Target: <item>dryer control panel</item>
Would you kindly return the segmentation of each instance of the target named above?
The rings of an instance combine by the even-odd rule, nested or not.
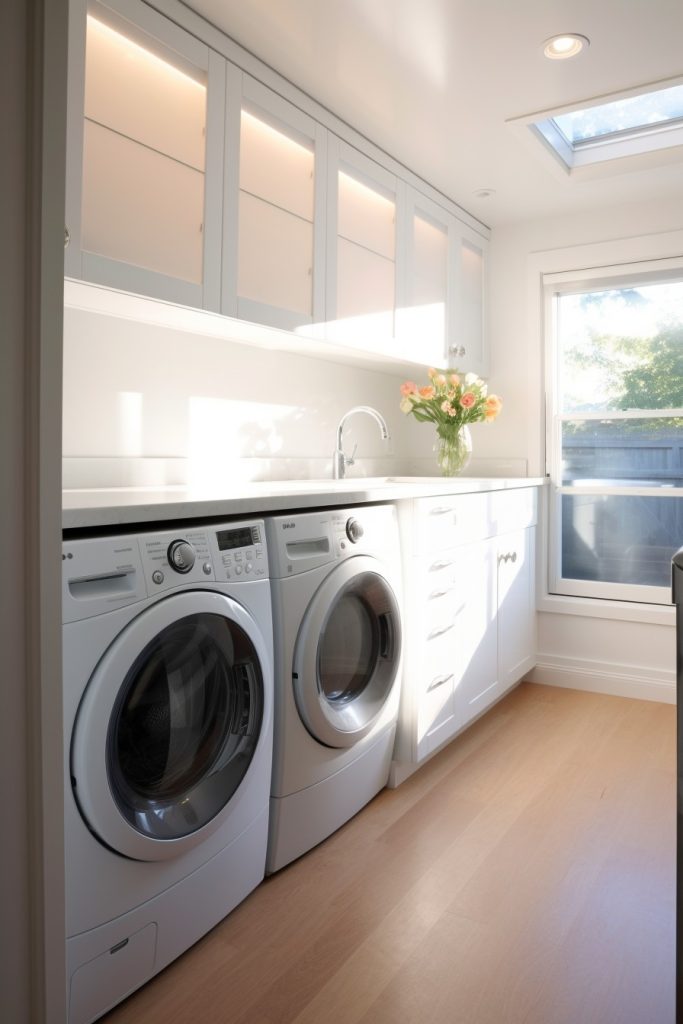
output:
[[[189,524],[171,531],[65,540],[63,546],[63,622],[78,621],[190,583],[198,588],[209,581],[238,584],[268,579],[268,561],[263,520],[245,522],[193,525]]]
[[[390,504],[326,510],[273,517],[266,520],[271,566],[270,577],[284,579],[332,562],[362,554],[387,557],[391,562],[400,563],[396,510]]]

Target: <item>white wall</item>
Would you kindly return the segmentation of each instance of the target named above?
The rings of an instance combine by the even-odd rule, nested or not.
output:
[[[435,474],[433,428],[399,412],[400,384],[405,377],[341,363],[245,345],[75,308],[65,309],[64,370],[64,483],[71,487],[178,484],[204,486],[209,478],[225,486],[237,479],[279,479],[329,476],[337,426],[342,415],[355,405],[368,404],[382,412],[389,426],[391,440],[383,443],[376,422],[364,415],[353,416],[345,433],[345,449],[349,455],[357,442],[359,462],[348,475]],[[497,472],[494,459],[489,465],[473,463],[472,472]],[[525,472],[524,464],[502,469]],[[421,378],[418,366],[410,376]]]
[[[541,297],[536,276],[543,253],[577,247],[577,255],[590,244],[619,241],[619,246],[634,251],[642,246],[651,257],[653,249],[650,237],[683,229],[683,208],[668,202],[654,201],[563,218],[507,226],[494,230],[491,247],[491,329],[492,365],[491,388],[504,398],[504,410],[499,420],[476,436],[479,454],[528,459],[529,475],[544,475],[544,419],[542,339],[539,330]],[[575,606],[572,613],[541,611],[539,615],[539,666],[531,677],[541,681],[655,699],[675,700],[675,663],[673,609],[667,609],[669,624],[577,615]],[[568,182],[567,187],[581,187]]]

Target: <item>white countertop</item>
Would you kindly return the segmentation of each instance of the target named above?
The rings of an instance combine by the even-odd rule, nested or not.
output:
[[[300,480],[241,482],[211,490],[176,486],[141,488],[70,489],[63,492],[63,529],[82,529],[129,525],[172,520],[261,515],[284,511],[400,500],[412,498],[537,486],[544,484],[543,478],[395,477],[349,478],[342,480]]]

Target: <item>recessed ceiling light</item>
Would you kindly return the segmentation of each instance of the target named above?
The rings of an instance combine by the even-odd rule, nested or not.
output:
[[[557,60],[567,59],[578,55],[582,50],[590,45],[589,39],[585,36],[573,33],[566,33],[554,36],[544,42],[543,47],[544,56],[550,59]]]

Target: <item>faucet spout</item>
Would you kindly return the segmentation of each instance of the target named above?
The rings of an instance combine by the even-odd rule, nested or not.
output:
[[[389,440],[390,436],[385,419],[377,410],[370,406],[361,405],[354,407],[342,416],[337,429],[336,447],[333,456],[333,479],[344,479],[346,467],[354,464],[356,447],[351,456],[346,456],[343,450],[343,430],[348,418],[358,413],[364,413],[371,416],[378,423],[382,439]]]

